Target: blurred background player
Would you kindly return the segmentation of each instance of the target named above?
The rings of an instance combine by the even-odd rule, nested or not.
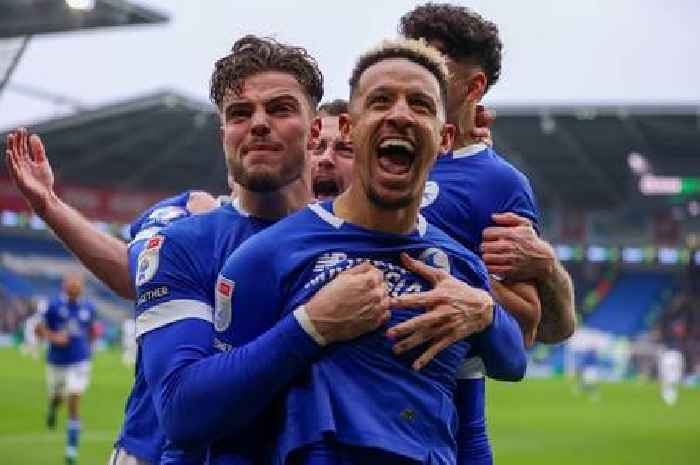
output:
[[[20,349],[22,354],[31,356],[33,359],[38,360],[41,346],[41,342],[39,326],[43,320],[43,316],[46,310],[47,304],[46,300],[41,298],[36,298],[33,303],[34,312],[25,320],[23,327],[23,340]]]
[[[64,398],[67,398],[68,411],[66,463],[70,465],[76,463],[81,428],[79,408],[81,396],[88,387],[90,380],[92,343],[96,337],[95,310],[90,302],[82,298],[84,284],[83,277],[78,274],[67,274],[63,281],[63,294],[50,302],[43,317],[43,321],[39,326],[40,334],[48,340],[47,365],[47,382],[49,397],[49,405],[47,417],[47,426],[51,429],[55,428],[57,411]]]
[[[661,351],[658,363],[658,375],[661,391],[662,398],[667,405],[675,405],[678,399],[678,389],[683,377],[684,367],[683,355],[680,351],[673,349],[666,349]]]

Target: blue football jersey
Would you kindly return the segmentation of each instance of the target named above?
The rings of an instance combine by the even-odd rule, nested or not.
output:
[[[527,178],[492,149],[483,144],[477,144],[439,156],[430,174],[424,190],[421,212],[428,222],[441,229],[469,250],[478,254],[483,230],[494,224],[490,216],[495,213],[512,212],[531,220],[535,228],[539,231],[539,212],[534,194]]]
[[[122,447],[134,456],[147,460],[153,464],[158,464],[163,446],[165,442],[165,435],[159,426],[149,387],[145,379],[142,363],[141,350],[137,354],[135,367],[134,382],[125,406],[124,421],[116,445]],[[167,198],[157,203],[148,209],[138,218],[132,224],[130,228],[131,240],[128,251],[129,255],[129,269],[132,280],[136,277],[138,256],[143,249],[148,239],[159,232],[165,227],[174,222],[190,216],[187,206],[189,191],[173,197]]]
[[[495,213],[512,212],[531,220],[536,230],[540,232],[539,215],[537,203],[528,179],[493,150],[483,144],[476,144],[439,156],[430,174],[423,193],[422,213],[430,223],[434,224],[471,251],[479,255],[483,229],[493,225],[491,215]],[[460,418],[462,424],[470,425],[464,430],[473,430],[468,448],[475,463],[492,464],[490,448],[486,434],[486,425],[484,400],[485,372],[482,361],[477,357],[467,359],[457,375],[461,380],[462,397],[474,407],[466,410],[470,417]]]
[[[43,316],[44,322],[50,331],[65,331],[70,339],[66,346],[60,346],[50,343],[47,352],[47,362],[54,365],[71,365],[91,358],[90,335],[91,329],[95,319],[95,308],[90,302],[82,298],[70,302],[66,296],[62,295],[50,302]]]
[[[457,371],[470,350],[480,353],[479,335],[457,342],[446,349],[417,374],[410,365],[426,347],[419,347],[399,357],[392,352],[393,342],[384,336],[386,329],[421,313],[420,309],[393,309],[390,321],[383,328],[346,343],[332,345],[307,372],[293,383],[284,399],[282,426],[276,439],[275,460],[282,464],[291,451],[320,440],[330,434],[343,443],[381,449],[414,459],[434,463],[455,463],[457,418],[453,398]],[[489,288],[486,270],[478,257],[421,218],[415,233],[406,235],[390,234],[372,231],[347,223],[333,214],[331,203],[313,204],[245,242],[227,261],[216,285],[216,310],[214,320],[220,347],[236,347],[248,343],[312,297],[320,288],[346,269],[367,260],[384,272],[384,278],[391,295],[421,292],[432,288],[425,280],[400,266],[400,253],[405,252],[443,270],[475,287]]]

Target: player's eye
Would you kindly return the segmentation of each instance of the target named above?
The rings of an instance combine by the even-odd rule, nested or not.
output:
[[[227,121],[239,122],[250,117],[251,113],[250,109],[243,108],[237,107],[239,108],[229,108],[226,113]]]
[[[380,109],[385,108],[390,104],[391,100],[389,96],[385,94],[376,94],[369,97],[367,103],[370,108]]]
[[[286,103],[276,103],[278,104],[271,105],[268,110],[272,114],[278,116],[286,116],[291,114],[295,112],[295,108],[292,104]]]
[[[414,97],[409,99],[409,105],[416,111],[422,114],[431,114],[435,112],[434,106],[431,101],[425,98],[419,97]]]
[[[350,144],[342,142],[339,142],[335,144],[334,149],[336,153],[344,157],[350,158],[354,157],[354,154],[352,144]]]

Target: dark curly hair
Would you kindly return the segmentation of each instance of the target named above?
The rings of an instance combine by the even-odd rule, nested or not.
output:
[[[428,41],[438,40],[444,44],[442,52],[455,61],[477,64],[481,67],[487,78],[487,90],[499,80],[501,70],[502,46],[497,25],[485,19],[481,16],[468,8],[442,3],[427,3],[416,8],[402,17],[399,26],[399,33],[406,37],[416,39],[422,38]]]
[[[324,113],[328,116],[337,117],[344,113],[348,113],[348,101],[341,99],[335,99],[335,100],[321,104],[318,110],[319,113]]]
[[[235,42],[230,54],[216,61],[210,84],[210,99],[218,108],[222,108],[223,99],[227,91],[241,92],[244,79],[258,73],[268,71],[278,71],[288,73],[294,76],[304,90],[312,108],[315,109],[323,96],[323,76],[316,61],[304,48],[282,44],[271,38],[252,35],[246,35]]]

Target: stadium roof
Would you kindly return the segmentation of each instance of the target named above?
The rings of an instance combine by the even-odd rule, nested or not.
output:
[[[700,106],[617,106],[578,107],[550,106],[546,107],[495,107],[497,117],[493,130],[496,149],[529,176],[543,206],[555,206],[608,209],[641,201],[637,178],[628,165],[628,156],[632,151],[644,155],[654,175],[700,176]],[[177,192],[187,188],[200,188],[216,193],[226,193],[225,166],[220,142],[218,118],[211,106],[170,92],[159,93],[35,125],[30,129],[42,136],[59,181],[93,186],[151,191]],[[6,174],[3,165],[0,174]]]
[[[142,24],[162,23],[168,20],[167,16],[150,9],[139,6],[123,0],[100,0],[77,2],[72,3],[86,5],[90,8],[81,9],[69,6],[70,2],[63,0],[0,0],[0,38],[4,38],[96,28]]]

